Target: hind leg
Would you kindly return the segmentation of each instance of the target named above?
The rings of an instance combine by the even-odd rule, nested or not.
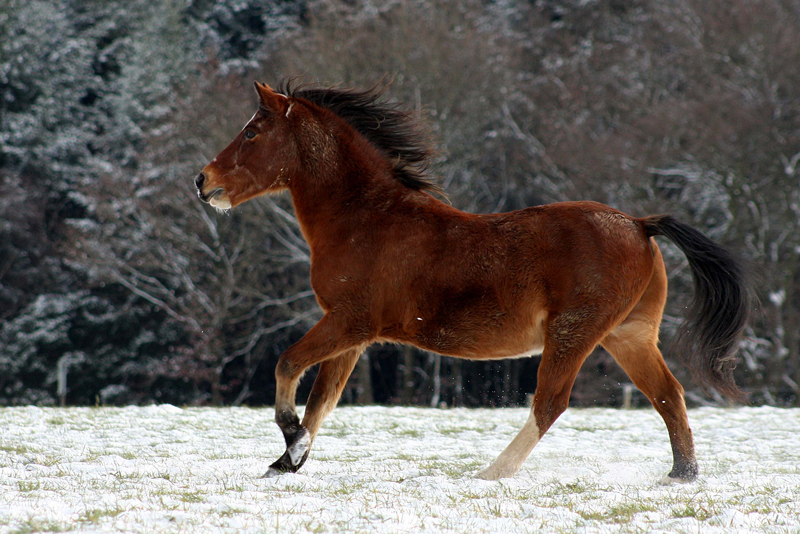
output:
[[[322,362],[313,386],[308,398],[302,425],[310,432],[313,441],[323,421],[330,413],[339,401],[345,386],[362,352],[362,349],[352,349],[333,359]]]
[[[602,340],[601,344],[616,360],[638,388],[644,393],[664,420],[668,430],[673,454],[673,466],[668,476],[668,481],[687,482],[696,479],[698,472],[692,433],[688,421],[682,387],[669,370],[658,347],[658,330],[666,297],[666,274],[656,247],[656,266],[651,281],[643,296],[623,323]]]
[[[637,339],[643,326],[634,321],[623,325],[605,339],[602,344],[626,372],[633,382],[647,397],[662,417],[668,429],[673,455],[673,466],[668,476],[673,482],[688,482],[694,480],[698,473],[692,433],[690,428],[683,396],[683,388],[668,369],[659,350],[653,341]]]
[[[518,471],[537,443],[555,421],[567,408],[572,387],[582,364],[595,345],[585,341],[576,344],[574,339],[567,343],[555,341],[546,343],[538,373],[537,386],[529,417],[519,433],[491,465],[476,476],[486,480],[496,480],[513,476]]]

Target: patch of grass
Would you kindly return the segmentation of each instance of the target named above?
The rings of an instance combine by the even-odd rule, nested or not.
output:
[[[202,492],[194,490],[196,491],[185,491],[178,495],[178,499],[183,502],[190,503],[197,503],[204,502],[204,495]]]
[[[221,517],[231,517],[235,515],[245,513],[245,510],[228,506],[224,506],[217,511],[217,514]]]
[[[573,494],[583,494],[590,490],[590,488],[583,480],[578,480],[578,481],[570,483],[563,484],[562,487],[564,489],[564,493]],[[591,488],[592,489],[596,488]]]
[[[32,518],[29,519],[17,525],[7,532],[10,534],[29,534],[45,532],[66,532],[73,529],[73,528],[54,521]]]
[[[679,518],[693,518],[702,521],[706,521],[716,513],[709,509],[710,507],[703,504],[690,501],[683,506],[674,507],[671,511],[672,517]]]
[[[539,497],[534,489],[523,489],[513,488],[504,485],[500,487],[496,497],[510,500],[514,500],[526,502],[530,502],[535,500]]]
[[[45,456],[41,457],[37,457],[36,461],[40,465],[48,467],[52,467],[57,465],[63,461],[63,458],[59,456]]]
[[[38,490],[41,488],[41,482],[38,480],[22,480],[17,483],[19,492],[30,492]]]
[[[327,429],[326,428],[324,436],[327,436],[339,439],[344,439],[348,437],[348,436],[352,434],[352,430],[348,428],[343,427]]]
[[[206,453],[204,456],[207,460],[221,460],[236,459],[232,455],[226,452],[222,451],[218,451],[214,450],[216,451]]]
[[[334,488],[330,492],[330,494],[336,496],[349,496],[357,493],[364,489],[366,483],[358,481],[359,482],[353,482],[343,483]],[[299,486],[292,489],[292,491],[300,493],[306,491],[305,486]]]
[[[165,511],[173,511],[178,509],[179,505],[174,501],[172,493],[162,490],[157,490],[159,491],[152,492],[152,496],[157,499],[161,509]]]
[[[93,509],[84,511],[80,516],[77,521],[81,523],[88,523],[92,524],[99,523],[102,519],[115,517],[124,511],[122,508],[116,507],[117,508]]]
[[[443,462],[440,467],[440,471],[447,476],[454,479],[460,479],[466,476],[470,476],[477,471],[483,466],[482,462],[458,463],[460,462]]]
[[[316,519],[312,519],[301,523],[304,532],[316,534],[322,533],[330,531],[328,526],[324,523]]]
[[[584,495],[591,492],[595,492],[601,488],[594,484],[589,484],[583,480],[577,480],[577,481],[565,484],[559,481],[555,481],[547,486],[547,488],[543,495],[544,497],[557,498],[567,495]]]
[[[637,513],[648,512],[659,510],[656,506],[651,503],[638,501],[630,501],[624,503],[618,504],[601,511],[589,512],[578,510],[574,511],[587,520],[599,521],[604,523],[625,524],[629,523]]]
[[[567,427],[571,429],[583,433],[588,433],[608,430],[609,429],[591,425],[584,425],[576,424],[569,427]]]
[[[226,479],[221,480],[222,488],[225,493],[234,492],[241,492],[246,490],[246,486],[242,480],[230,480],[226,478]]]
[[[116,471],[110,474],[114,476],[117,482],[124,481],[128,481],[137,480],[143,478],[137,473],[131,472],[127,473],[123,473],[120,471]]]
[[[482,517],[494,517],[499,518],[505,516],[500,501],[493,499],[482,499],[477,501],[473,501],[469,507],[474,510],[476,514]]]
[[[421,431],[416,429],[403,429],[396,432],[395,431],[395,435],[400,436],[405,436],[415,438],[421,438],[425,434]]]
[[[438,430],[438,433],[442,435],[457,435],[462,433],[466,431],[466,430],[459,428],[443,428]]]
[[[88,462],[92,462],[96,460],[105,455],[101,450],[87,447],[86,452],[81,461]]]
[[[39,452],[32,449],[28,446],[23,444],[10,443],[0,443],[0,451],[5,452],[12,454],[21,455],[33,452]]]

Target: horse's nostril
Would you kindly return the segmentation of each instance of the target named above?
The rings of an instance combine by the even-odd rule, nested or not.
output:
[[[202,187],[206,178],[205,174],[202,172],[197,175],[197,176],[194,181],[195,184],[198,190],[202,190]]]

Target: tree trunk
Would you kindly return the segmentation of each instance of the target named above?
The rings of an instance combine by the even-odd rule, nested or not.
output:
[[[463,389],[462,360],[458,358],[453,360],[452,366],[452,370],[455,380],[453,396],[453,406],[458,407],[463,406]]]
[[[371,375],[371,364],[369,354],[365,351],[360,358],[356,368],[358,385],[357,388],[356,403],[360,405],[369,405],[374,403],[373,387]]]
[[[785,338],[785,344],[788,352],[786,358],[785,372],[790,386],[794,389],[795,394],[793,404],[796,406],[800,405],[800,390],[797,389],[800,384],[800,333],[798,333],[798,323],[796,282],[795,284],[794,271],[789,276],[786,291],[786,298],[783,305],[785,310],[784,320]]]
[[[414,367],[415,363],[414,350],[411,346],[403,346],[403,367],[401,393],[401,404],[408,405],[413,402],[414,392]]]
[[[436,408],[439,404],[441,396],[441,355],[437,353],[433,354],[434,362],[434,366],[432,376],[433,388],[430,406]]]
[[[512,360],[506,359],[503,363],[502,390],[501,399],[502,399],[501,404],[504,407],[508,407],[511,403],[512,393],[511,388]]]
[[[214,406],[221,406],[223,402],[221,391],[221,382],[222,368],[215,368],[211,374],[211,404]]]

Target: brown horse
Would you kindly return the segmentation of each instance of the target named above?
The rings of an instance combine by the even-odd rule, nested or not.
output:
[[[258,195],[289,190],[300,226],[311,251],[310,282],[325,316],[281,356],[276,368],[275,418],[286,440],[286,452],[269,468],[266,477],[297,470],[305,461],[322,422],[334,407],[361,353],[374,342],[404,343],[449,356],[474,359],[515,358],[541,353],[537,387],[529,418],[515,439],[479,477],[492,480],[514,475],[539,440],[567,406],[573,382],[585,358],[599,343],[614,357],[663,418],[669,433],[674,461],[669,480],[690,481],[699,473],[681,386],[668,369],[658,348],[658,333],[667,294],[666,268],[653,236],[667,236],[687,255],[695,283],[695,296],[688,321],[692,351],[686,360],[702,383],[732,397],[739,393],[732,379],[732,353],[749,314],[743,273],[732,255],[697,231],[667,216],[635,218],[596,202],[571,202],[545,205],[503,214],[477,215],[460,211],[430,195],[437,189],[423,174],[431,149],[412,114],[381,100],[381,92],[283,86],[276,91],[256,83],[260,108],[237,136],[194,180],[201,200],[221,209],[230,209]],[[301,424],[295,409],[296,386],[303,373],[314,364],[321,364]]]

